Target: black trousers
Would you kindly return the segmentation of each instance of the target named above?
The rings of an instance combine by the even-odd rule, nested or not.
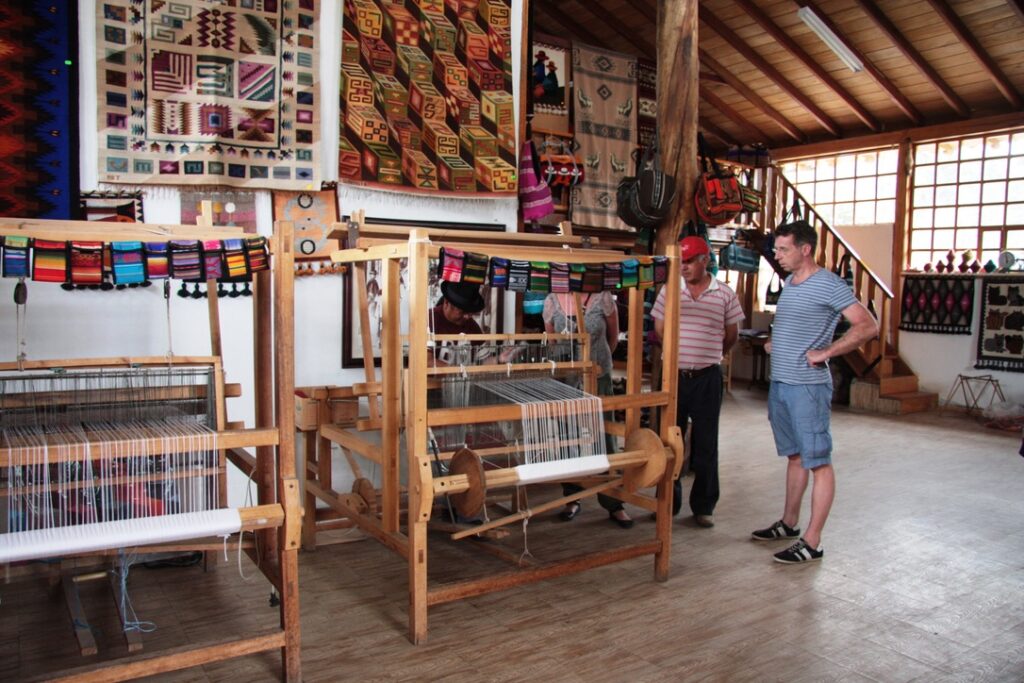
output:
[[[695,475],[689,498],[690,509],[694,515],[712,515],[719,498],[718,451],[718,436],[720,412],[723,396],[722,367],[715,365],[692,377],[687,377],[680,371],[677,398],[677,423],[685,434],[687,422],[692,421],[690,460],[690,469]],[[678,514],[682,504],[682,488],[680,478],[674,482],[673,515]]]

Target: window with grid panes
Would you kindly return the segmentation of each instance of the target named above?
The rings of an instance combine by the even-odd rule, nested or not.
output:
[[[1024,253],[1024,129],[1012,132],[968,137],[952,140],[915,144],[914,149],[914,171],[912,179],[909,264],[911,268],[922,268],[926,263],[945,261],[948,251],[972,250],[982,265],[991,260],[995,262],[1000,252],[1005,250],[1016,251],[1020,258]]]
[[[782,172],[811,204],[821,217],[832,226],[890,224],[895,220],[896,181],[898,152],[894,147],[853,153],[819,157],[781,164]]]

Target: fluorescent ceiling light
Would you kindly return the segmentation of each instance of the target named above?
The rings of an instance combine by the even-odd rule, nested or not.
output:
[[[803,6],[798,9],[797,15],[831,50],[852,72],[861,72],[864,67],[862,62],[850,49],[824,22],[809,6]]]

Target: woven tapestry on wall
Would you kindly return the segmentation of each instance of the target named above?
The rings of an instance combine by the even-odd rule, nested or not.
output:
[[[531,51],[531,87],[530,100],[533,115],[532,124],[534,131],[567,135],[571,135],[571,121],[569,115],[569,106],[572,80],[570,55],[571,47],[570,42],[551,36],[534,34]]]
[[[905,275],[903,282],[900,330],[947,334],[972,334],[975,286],[975,277],[971,275],[965,276],[929,275]]]
[[[318,5],[316,0],[247,0],[224,2],[217,0],[173,0],[146,2],[135,0],[106,0],[97,3],[97,70],[100,182],[143,184],[215,184],[246,187],[303,188],[319,184],[318,139],[317,31]]]
[[[1024,277],[1016,276],[1003,277],[991,276],[982,279],[982,306],[981,327],[979,335],[976,368],[1020,372],[1024,372]]]
[[[327,236],[339,218],[337,191],[334,188],[311,192],[273,191],[273,217],[275,221],[291,221],[294,227],[295,259],[300,260],[320,260],[329,259],[331,252],[340,249],[340,240],[328,240]]]
[[[242,227],[246,233],[257,234],[256,208],[255,193],[249,191],[229,189],[220,190],[182,190],[180,194],[181,223],[185,225],[197,225],[202,211],[202,201],[211,201],[213,225]]]
[[[516,134],[511,73],[510,0],[481,0],[474,2],[451,0],[344,0],[342,45],[339,177],[342,182],[395,190],[471,195],[480,197],[514,195],[517,189]]]
[[[71,219],[77,214],[78,169],[77,102],[77,13],[75,0],[29,0],[3,4],[0,8],[0,180],[0,215],[52,219]]]
[[[641,57],[638,61],[637,86],[637,119],[638,141],[640,146],[648,147],[656,140],[657,108],[657,69],[656,62]]]
[[[80,218],[89,221],[122,222],[134,223],[139,222],[144,222],[143,203],[143,191],[96,191],[80,193],[79,199]]]
[[[637,60],[629,56],[592,47],[573,46],[573,63],[575,102],[575,133],[578,152],[585,162],[585,180],[573,189],[572,220],[581,225],[633,231],[616,216],[616,189],[621,178],[634,173],[632,153],[636,145]]]

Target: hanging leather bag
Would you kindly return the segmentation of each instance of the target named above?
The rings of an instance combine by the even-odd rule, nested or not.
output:
[[[721,169],[713,158],[708,158],[702,134],[698,133],[698,143],[702,172],[698,179],[694,197],[694,208],[701,220],[711,225],[721,225],[732,221],[743,208],[740,186],[735,175]]]
[[[771,280],[769,282],[765,295],[765,305],[775,306],[778,304],[782,291],[783,285],[781,279],[777,273],[773,273]]]
[[[657,146],[657,137],[652,144],[645,149],[640,165],[636,186],[636,200],[638,208],[643,214],[660,219],[665,218],[671,209],[676,193],[675,177],[664,172],[661,164],[660,153]]]

